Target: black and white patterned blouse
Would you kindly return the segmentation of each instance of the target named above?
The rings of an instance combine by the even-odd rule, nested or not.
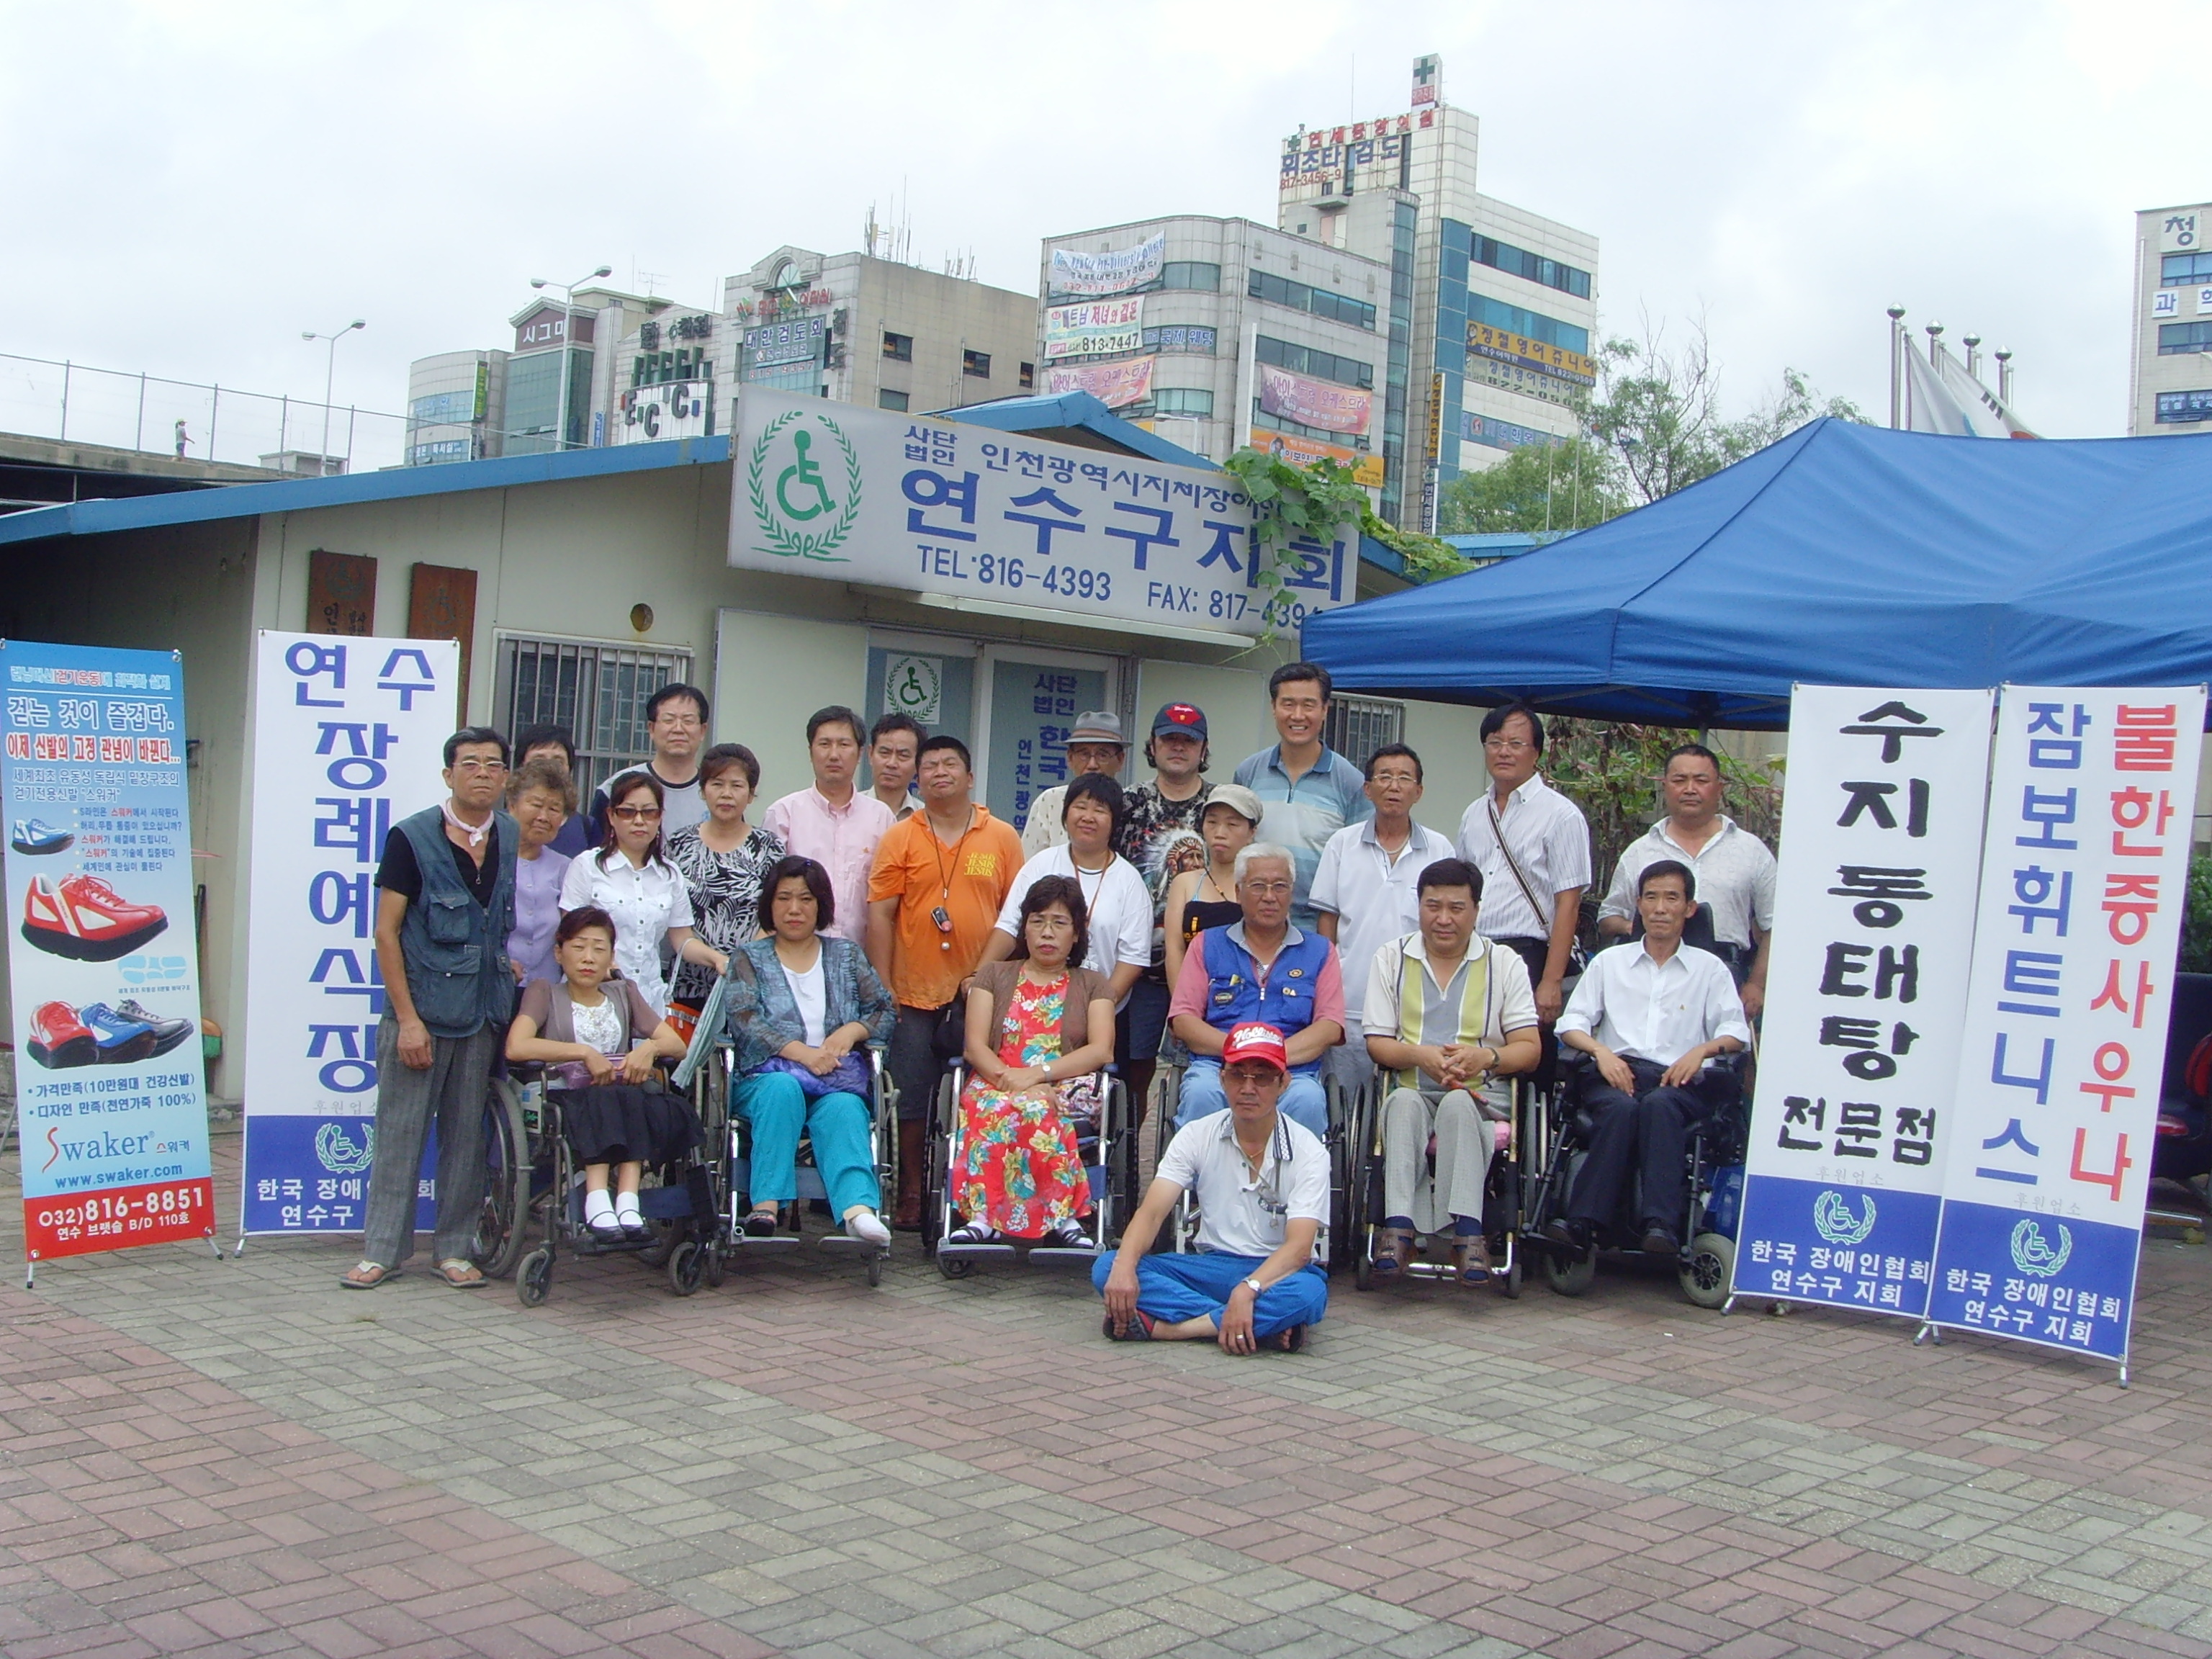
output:
[[[714,852],[702,841],[700,825],[679,830],[666,843],[665,855],[684,879],[690,893],[696,935],[726,957],[759,934],[763,921],[760,915],[765,875],[787,851],[781,838],[761,828],[751,828],[737,849],[726,854]],[[703,1002],[714,981],[711,969],[688,962],[678,964],[672,994],[675,1000],[696,1006]]]

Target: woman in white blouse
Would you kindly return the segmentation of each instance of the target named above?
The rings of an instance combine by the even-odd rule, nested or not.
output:
[[[1037,879],[1048,876],[1067,877],[1079,884],[1085,910],[1090,944],[1081,965],[1107,978],[1117,1010],[1127,1000],[1132,986],[1150,962],[1153,915],[1150,890],[1134,866],[1112,850],[1127,811],[1126,795],[1114,779],[1100,774],[1085,774],[1068,784],[1060,810],[1067,842],[1044,848],[1027,860],[1017,875],[981,961],[987,963],[1006,960],[1014,950],[1022,922],[1020,905]]]
[[[623,775],[607,810],[607,836],[600,849],[573,859],[565,873],[559,902],[562,913],[592,906],[609,913],[617,923],[616,963],[656,1015],[667,1012],[670,990],[660,963],[660,940],[665,937],[679,958],[721,974],[726,968],[726,957],[693,935],[694,918],[684,878],[663,857],[661,834],[664,793],[659,781],[647,769]]]

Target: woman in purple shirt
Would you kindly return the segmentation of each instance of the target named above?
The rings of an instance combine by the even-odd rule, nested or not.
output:
[[[576,807],[576,793],[567,769],[550,758],[526,760],[511,776],[506,790],[506,808],[517,824],[518,842],[515,886],[515,926],[506,945],[519,983],[560,982],[561,975],[554,957],[554,934],[560,920],[559,896],[569,858],[550,846]]]

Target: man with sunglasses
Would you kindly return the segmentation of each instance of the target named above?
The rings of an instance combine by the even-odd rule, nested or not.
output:
[[[1328,1286],[1314,1253],[1329,1206],[1329,1163],[1322,1142],[1278,1109],[1289,1078],[1284,1036],[1273,1026],[1255,1021],[1231,1030],[1221,1054],[1228,1109],[1180,1129],[1160,1158],[1156,1176],[1114,1256],[1097,1260],[1092,1277],[1105,1302],[1104,1334],[1115,1340],[1214,1340],[1227,1353],[1245,1356],[1268,1347],[1294,1352],[1325,1313]],[[1153,1241],[1185,1191],[1195,1192],[1200,1218],[1197,1252],[1150,1254]]]

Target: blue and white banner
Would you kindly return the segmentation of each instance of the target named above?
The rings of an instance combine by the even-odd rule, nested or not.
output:
[[[215,1218],[204,1080],[186,775],[185,713],[179,653],[1,641],[0,806],[7,822],[6,884],[27,1255],[32,1261],[214,1235]]]
[[[1972,976],[1959,1063],[1929,1321],[2125,1362],[2189,855],[2206,695],[2204,686],[2152,689],[2036,688],[2004,687],[1991,782]]]
[[[459,669],[458,642],[264,632],[259,635],[256,679],[241,1232],[359,1232],[374,1144],[377,1029],[386,1004],[374,949],[375,872],[390,826],[442,799],[442,745],[452,732]],[[427,1176],[420,1191],[421,1225],[429,1226],[434,1196]]]
[[[1971,962],[1992,701],[1991,691],[1799,686],[1793,691],[1775,923],[1733,1288],[1741,1294],[1822,1303],[1919,1318],[1927,1306]]]

